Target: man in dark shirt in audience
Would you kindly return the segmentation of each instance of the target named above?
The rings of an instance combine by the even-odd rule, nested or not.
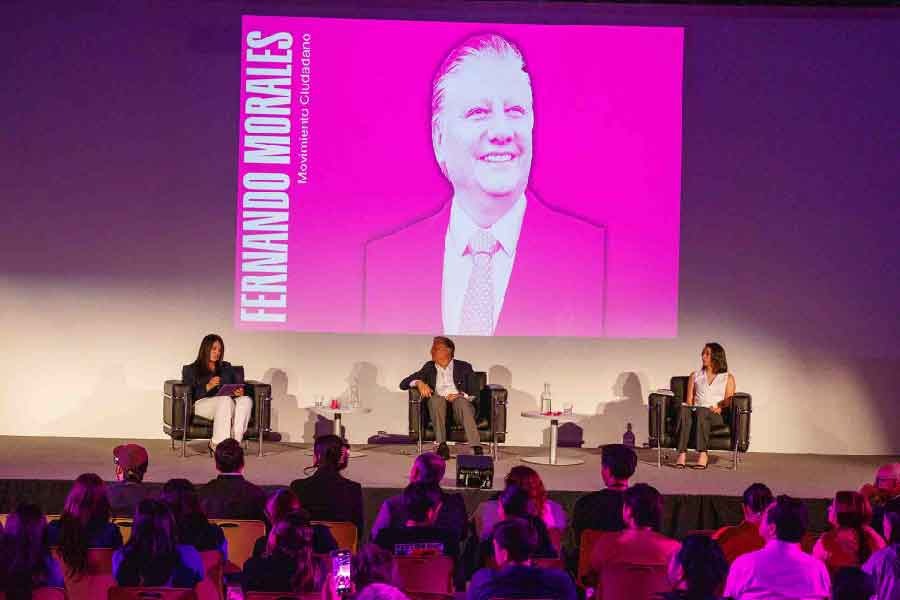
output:
[[[531,525],[523,519],[514,518],[502,521],[495,526],[493,532],[494,555],[498,566],[497,570],[486,568],[474,573],[467,595],[468,600],[488,600],[494,598],[526,597],[533,598],[552,598],[562,600],[576,600],[576,589],[569,575],[559,570],[535,567],[531,563],[531,557],[537,543],[537,536]]]
[[[436,526],[436,520],[441,504],[441,493],[431,485],[424,483],[412,483],[405,488],[403,494],[403,510],[407,520],[402,526],[388,527],[380,530],[375,539],[376,544],[398,556],[429,554],[443,554],[457,559],[459,552],[459,539],[454,532],[446,528]]]
[[[416,457],[410,471],[410,483],[421,483],[430,485],[440,492],[441,498],[441,505],[435,522],[435,526],[451,530],[459,540],[464,538],[468,519],[465,504],[462,496],[457,493],[447,493],[440,488],[440,484],[445,474],[446,464],[443,458],[433,452],[425,452]],[[401,494],[389,498],[383,502],[370,532],[371,539],[375,539],[380,530],[389,527],[402,527],[407,520],[403,508],[403,495]]]
[[[107,494],[109,499],[112,517],[133,517],[137,504],[142,500],[151,496],[152,492],[143,482],[149,463],[149,457],[147,452],[142,446],[135,444],[118,445],[113,451],[116,481],[107,485]]]
[[[581,497],[575,504],[572,517],[572,528],[575,535],[574,541],[576,545],[580,542],[582,532],[587,529],[613,532],[623,530],[625,526],[622,515],[623,495],[637,466],[637,457],[634,450],[621,444],[609,444],[602,447],[601,475],[606,488]]]
[[[215,450],[215,461],[219,476],[201,487],[198,493],[205,513],[210,518],[222,518],[256,520],[265,521],[264,510],[266,495],[261,488],[243,478],[244,462],[244,452],[238,440],[230,438],[218,444]]]

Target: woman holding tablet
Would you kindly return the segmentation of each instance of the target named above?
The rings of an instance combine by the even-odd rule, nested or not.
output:
[[[248,425],[252,408],[252,399],[244,395],[243,381],[239,373],[229,363],[223,360],[225,351],[224,342],[219,335],[209,334],[202,339],[197,358],[192,364],[183,367],[182,376],[184,383],[191,386],[195,414],[204,418],[213,420],[213,433],[209,448],[212,453],[218,443],[230,437],[241,441]]]

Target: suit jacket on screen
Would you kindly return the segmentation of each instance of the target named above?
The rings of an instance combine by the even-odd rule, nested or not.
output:
[[[495,336],[577,336],[600,337],[604,335],[605,293],[605,228],[550,208],[530,192],[502,309],[496,320]],[[392,234],[368,241],[365,252],[364,321],[367,332],[429,334],[443,332],[442,301],[443,259],[451,202],[447,202],[439,212]]]

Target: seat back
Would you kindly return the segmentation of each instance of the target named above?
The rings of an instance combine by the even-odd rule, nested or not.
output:
[[[118,526],[122,537],[123,545],[129,541],[131,535],[133,524],[133,518],[129,517],[115,517],[111,520]]]
[[[122,587],[116,586],[109,589],[107,600],[197,600],[197,596],[193,589],[160,587]]]
[[[579,548],[580,548],[577,573],[577,584],[589,587],[593,587],[595,582],[587,580],[587,574],[589,573],[592,554],[596,543],[604,536],[616,535],[616,532],[611,532],[596,530],[584,530],[582,533]]]
[[[224,596],[224,583],[223,579],[224,561],[220,550],[201,551],[200,554],[204,568],[204,578],[199,582],[195,588],[198,600],[223,600]]]
[[[32,600],[66,600],[66,593],[64,588],[50,587],[43,587],[32,591],[32,595],[31,596]],[[5,595],[0,594],[0,600],[4,599]]]
[[[356,554],[358,543],[358,532],[356,526],[352,522],[326,521],[313,521],[312,524],[319,524],[328,527],[337,544],[339,549],[346,549]]]
[[[600,600],[656,600],[660,593],[671,591],[672,587],[667,578],[667,565],[648,565],[628,563],[609,563],[603,566],[599,574],[599,582],[595,599]]]
[[[251,557],[256,540],[266,534],[265,524],[261,521],[253,520],[225,519],[209,519],[209,521],[222,527],[228,546],[229,561],[239,566],[243,565],[245,561]]]
[[[410,556],[394,557],[393,566],[393,580],[399,588],[408,593],[421,592],[426,593],[453,594],[453,583],[452,579],[454,567],[453,558],[441,555],[433,556]]]
[[[106,597],[109,589],[115,585],[112,570],[112,558],[114,550],[106,548],[90,548],[87,553],[87,568],[83,573],[77,574],[72,573],[62,560],[56,549],[52,551],[60,563],[63,571],[66,593],[68,600],[93,600]]]

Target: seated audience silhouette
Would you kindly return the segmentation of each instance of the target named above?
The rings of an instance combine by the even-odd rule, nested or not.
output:
[[[46,587],[64,587],[64,580],[61,566],[51,554],[45,538],[47,524],[45,516],[37,505],[25,503],[19,505],[14,512],[8,515],[5,531],[0,527],[0,551],[4,559],[0,562],[0,593],[5,593],[7,600],[31,600],[33,591]]]
[[[501,517],[501,521],[513,518],[521,518],[530,524],[535,533],[536,542],[532,554],[532,558],[558,558],[558,553],[554,547],[547,528],[543,520],[534,515],[529,496],[527,492],[515,484],[511,484],[501,493],[498,504],[498,513]],[[493,540],[494,534],[493,528],[488,537],[480,542],[477,564],[481,567],[491,566],[491,563],[495,561]]]
[[[737,558],[732,565],[728,576],[724,595],[735,600],[807,599],[827,599],[831,593],[829,575],[826,567],[822,562],[802,551],[800,544],[808,525],[808,511],[802,501],[783,495],[775,500],[766,511],[760,530],[767,543],[763,549],[745,554]]]
[[[436,519],[441,505],[441,494],[433,485],[422,483],[412,483],[405,488],[403,494],[403,511],[407,518],[403,526],[385,528],[379,531],[375,540],[376,544],[396,555],[442,554],[456,558],[459,554],[459,539],[454,532],[448,529],[436,526]]]
[[[718,542],[729,564],[739,556],[765,547],[765,541],[759,531],[760,524],[765,511],[773,500],[773,495],[769,488],[761,483],[753,483],[744,491],[742,506],[744,519],[739,525],[722,527],[713,534],[712,538]]]
[[[828,521],[832,528],[818,539],[813,549],[813,556],[823,561],[832,574],[842,567],[859,567],[875,552],[884,548],[885,544],[881,536],[870,527],[872,513],[869,501],[860,493],[852,491],[838,491],[835,496],[828,510]]]
[[[831,600],[871,600],[875,598],[876,590],[872,577],[857,567],[842,567],[837,570],[832,577],[832,593]]]
[[[621,444],[606,444],[601,451],[601,475],[605,488],[581,497],[574,506],[572,520],[572,528],[575,535],[574,543],[579,544],[583,530],[620,531],[626,527],[622,517],[623,495],[629,484],[629,480],[634,474],[637,464],[637,456],[634,450]]]
[[[227,541],[221,526],[209,522],[201,507],[199,497],[193,484],[185,479],[171,479],[163,487],[160,500],[168,506],[175,520],[178,543],[191,546],[200,552],[215,550],[219,550],[224,560],[228,558]]]
[[[306,515],[301,513],[290,513],[275,525],[269,535],[267,546],[262,556],[249,558],[243,566],[243,588],[245,593],[249,591],[302,593],[315,591],[319,584],[319,570],[314,559],[311,539],[312,535]]]
[[[243,449],[237,440],[230,438],[218,443],[214,453],[216,469],[219,473],[218,477],[210,481],[199,489],[199,494],[203,508],[210,518],[243,519],[264,521],[265,492],[261,488],[246,480],[243,475],[245,464]]]
[[[294,493],[288,489],[280,489],[271,494],[266,503],[265,510],[267,522],[267,534],[258,538],[255,543],[252,556],[257,557],[264,554],[268,541],[268,536],[275,524],[284,519],[286,515],[293,513],[299,513],[306,516],[309,521],[309,515],[302,507],[300,502]],[[313,553],[318,554],[326,554],[339,548],[328,526],[320,524],[308,524],[312,531]]]
[[[886,547],[872,554],[861,569],[872,576],[878,600],[900,600],[900,498],[889,501],[884,507],[883,520],[883,529],[887,543]]]
[[[137,505],[131,536],[127,544],[113,554],[113,575],[118,585],[125,586],[191,588],[201,581],[204,575],[203,561],[195,547],[178,543],[175,520],[167,505],[161,501],[145,499]]]
[[[537,536],[531,523],[523,519],[514,518],[502,521],[495,526],[493,534],[494,555],[498,566],[497,570],[485,568],[478,571],[473,576],[467,595],[469,600],[487,600],[494,598],[526,597],[531,598],[552,598],[562,600],[574,600],[577,596],[575,587],[569,575],[560,570],[535,567],[530,561],[537,544]]]
[[[529,499],[529,513],[541,519],[548,530],[565,530],[567,525],[567,517],[564,509],[556,502],[548,498],[546,490],[539,474],[529,466],[519,465],[512,468],[505,478],[505,487],[515,485],[527,492]],[[489,536],[495,524],[503,519],[499,514],[499,501],[495,498],[479,504],[472,518],[479,539],[484,540]]]
[[[714,540],[705,535],[689,535],[682,541],[681,548],[673,555],[668,567],[668,578],[675,590],[662,595],[665,600],[719,600],[717,592],[721,590],[728,573],[728,564],[722,550]]]
[[[377,583],[393,584],[393,554],[371,542],[362,546],[352,559],[351,568],[352,579],[357,590],[361,590],[370,584]]]
[[[115,481],[107,485],[107,493],[111,508],[112,515],[118,517],[132,517],[138,503],[142,500],[152,496],[152,490],[147,486],[143,482],[149,463],[149,457],[147,452],[142,446],[135,444],[118,445],[113,451]]]
[[[886,504],[892,500],[900,498],[900,462],[883,464],[877,471],[873,484],[865,484],[859,490],[869,501],[872,507],[873,513],[872,527],[880,535],[885,536],[882,527],[882,518]]]

